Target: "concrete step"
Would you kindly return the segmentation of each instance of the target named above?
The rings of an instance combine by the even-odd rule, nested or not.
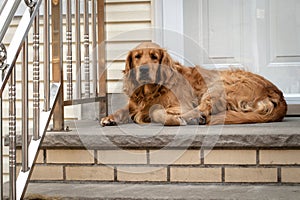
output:
[[[186,184],[154,184],[146,183],[142,184],[126,183],[63,183],[30,183],[26,195],[25,199],[56,200],[81,200],[100,199],[111,200],[135,200],[139,199],[150,200],[173,200],[177,199],[196,200],[230,200],[234,199],[241,200],[300,200],[300,189],[299,185],[284,185],[280,186],[276,185],[224,185],[206,184],[208,185]]]

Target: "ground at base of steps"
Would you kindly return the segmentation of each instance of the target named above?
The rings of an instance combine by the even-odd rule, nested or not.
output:
[[[95,199],[99,200],[103,199],[108,200],[135,200],[139,199],[148,200],[177,200],[181,199],[192,200],[231,200],[233,199],[242,200],[299,200],[300,194],[300,185],[233,185],[216,185],[210,184],[206,185],[186,184],[144,184],[122,183],[86,183],[82,184],[76,183],[30,183],[26,195],[25,199],[56,200],[90,200]],[[6,191],[8,189],[6,183]]]

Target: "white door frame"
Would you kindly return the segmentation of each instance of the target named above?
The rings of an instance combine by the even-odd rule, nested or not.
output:
[[[152,0],[153,20],[153,26],[155,29],[153,36],[153,41],[160,44],[164,48],[168,49],[169,53],[178,61],[183,63],[184,58],[184,40],[183,33],[184,35],[183,20],[183,0]]]

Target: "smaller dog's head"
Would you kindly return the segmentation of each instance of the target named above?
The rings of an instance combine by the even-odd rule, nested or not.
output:
[[[126,64],[124,72],[126,80],[124,81],[130,81],[136,85],[155,84],[163,84],[172,76],[173,68],[173,63],[172,59],[165,49],[163,49],[158,45],[154,43],[148,42],[144,42],[129,52],[126,60]]]

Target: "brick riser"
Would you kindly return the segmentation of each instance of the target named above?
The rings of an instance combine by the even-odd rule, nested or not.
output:
[[[121,182],[151,182],[174,183],[180,182],[187,183],[249,183],[296,184],[300,183],[300,149],[229,149],[197,150],[193,149],[183,150],[157,150],[153,149],[127,150],[93,150],[71,149],[41,149],[31,180],[35,182],[46,181],[57,181],[72,182],[76,181]]]

